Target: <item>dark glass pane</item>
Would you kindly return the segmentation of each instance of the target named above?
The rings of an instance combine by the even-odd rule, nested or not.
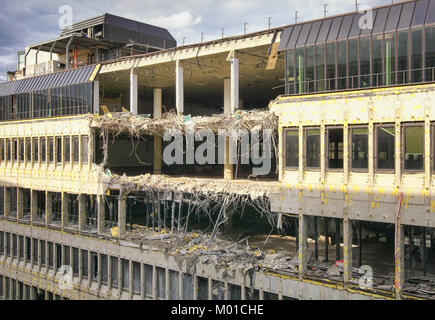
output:
[[[70,160],[70,137],[68,136],[66,137],[64,137],[64,160],[65,162],[69,162]]]
[[[405,164],[405,169],[410,170],[423,170],[424,168],[423,164],[424,154],[424,128],[421,124],[421,126],[408,126],[404,128],[405,140],[405,150],[404,154],[405,158],[404,160]]]
[[[320,29],[319,34],[317,38],[317,42],[322,42],[326,41],[327,37],[328,37],[329,31],[332,21],[333,20],[330,19],[322,21],[322,24]]]
[[[293,29],[293,26],[285,29],[284,29],[281,35],[280,42],[278,49],[278,51],[282,51],[286,49],[287,45],[287,43],[289,40],[291,33]]]
[[[337,65],[338,73],[337,88],[340,89],[344,89],[347,87],[346,82],[347,84],[347,80],[346,59],[347,61],[346,54],[346,42],[344,39],[343,41],[337,42]]]
[[[348,15],[344,17],[343,18],[342,23],[340,29],[337,40],[347,39],[353,20],[353,15]]]
[[[342,17],[338,17],[333,20],[327,40],[329,41],[332,40],[336,40],[341,25],[342,19]]]
[[[359,21],[362,16],[364,16],[361,14],[354,14],[353,16],[353,20],[351,28],[349,34],[349,38],[359,36],[361,29],[359,25]]]
[[[356,128],[351,130],[351,145],[352,143],[351,164],[352,168],[357,169],[368,169],[368,128]]]
[[[373,86],[381,86],[383,85],[382,62],[382,41],[383,43],[382,35],[378,35],[380,36],[374,36],[372,39],[372,56],[373,74],[373,78],[372,82]]]
[[[79,162],[79,136],[73,136],[73,161],[75,162]]]
[[[306,74],[305,91],[309,92],[313,92],[315,83],[314,80],[314,46],[308,46],[310,47],[306,47]]]
[[[383,8],[379,9],[377,14],[373,30],[372,34],[373,33],[379,33],[384,31],[387,17],[388,16],[389,8],[387,7],[385,8]]]
[[[395,49],[395,33],[391,33],[389,34],[385,34],[384,37],[384,41],[385,69],[385,84],[387,85],[391,85],[395,83],[395,56],[396,58]]]
[[[435,0],[430,0],[430,3],[428,9],[426,21],[426,24],[434,23],[435,21]]]
[[[394,161],[395,155],[395,130],[394,126],[378,126],[377,129],[377,169],[395,169],[395,159]]]
[[[334,42],[332,43],[328,43],[326,48],[327,48],[326,56],[327,74],[327,86],[326,90],[334,90],[336,87],[335,83],[336,73],[335,57],[336,55],[336,43]]]
[[[414,27],[423,25],[425,23],[427,10],[428,6],[429,0],[418,0],[420,1],[416,1],[416,4],[413,17],[411,26]]]
[[[370,85],[370,75],[369,77],[370,71],[370,42],[371,38],[370,37],[366,37],[364,38],[360,38],[360,87],[369,87]]]
[[[413,15],[415,4],[415,2],[411,2],[409,3],[403,4],[400,18],[398,26],[398,29],[407,28],[409,28],[411,23],[411,20]]]
[[[307,23],[309,24],[304,24],[300,33],[296,46],[304,46],[306,42],[309,32],[311,28],[311,23]]]
[[[88,136],[81,136],[81,160],[82,164],[87,164],[88,162]]]
[[[295,26],[291,35],[289,41],[287,45],[288,48],[291,48],[295,46],[299,36],[299,34],[302,28],[302,25],[299,25]]]
[[[426,48],[424,49],[426,50],[425,57],[426,61],[425,62],[426,73],[425,78],[426,81],[434,81],[435,77],[435,28],[434,26],[432,27],[427,27],[425,31],[426,42],[425,43]]]
[[[298,167],[299,161],[299,131],[296,127],[296,129],[293,129],[285,130],[285,166],[288,167]]]
[[[48,143],[49,145],[48,147],[49,161],[52,162],[54,161],[54,139],[53,137],[49,137]]]
[[[328,134],[328,168],[333,169],[343,169],[343,128],[335,128],[327,130]]]
[[[412,47],[411,45],[411,82],[418,82],[422,81],[422,62],[423,58],[422,53],[423,52],[422,47],[422,29],[411,30]]]
[[[402,6],[401,5],[391,6],[388,16],[387,21],[384,32],[394,31],[396,30],[400,17],[401,10]]]
[[[316,48],[316,79],[317,77],[316,86],[317,84],[316,90],[319,91],[324,91],[325,89],[325,45],[323,44],[321,45],[317,45]]]
[[[349,64],[349,84],[350,88],[358,88],[358,39],[356,38],[354,39],[350,39],[348,42],[348,48],[349,52],[348,56]]]
[[[297,93],[304,93],[304,49],[303,47],[301,48],[297,48],[296,51],[296,74],[297,84],[296,82],[297,89]]]
[[[398,49],[397,47],[398,71],[397,80],[398,84],[403,84],[408,82],[409,81],[408,62],[408,52],[409,34],[408,29],[404,31],[398,32]]]
[[[306,45],[310,45],[315,43],[318,35],[319,34],[319,30],[322,23],[322,21],[316,21],[318,22],[314,22],[312,25],[309,36],[307,40]]]
[[[46,138],[44,137],[42,138],[41,139],[41,162],[45,162],[46,160]]]
[[[306,166],[309,168],[319,168],[320,166],[320,129],[307,129],[306,132]]]
[[[295,75],[295,49],[291,49],[287,50],[286,58],[287,66],[287,75],[286,79],[287,83],[287,93],[291,94],[294,93]]]

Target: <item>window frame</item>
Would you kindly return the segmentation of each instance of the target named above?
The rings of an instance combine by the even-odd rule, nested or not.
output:
[[[322,166],[321,147],[321,136],[322,132],[320,124],[319,126],[308,126],[303,128],[304,153],[303,158],[304,156],[304,163],[303,163],[305,171],[309,171],[320,172],[321,166]],[[319,166],[317,167],[309,167],[307,164],[307,155],[308,155],[307,151],[308,145],[307,141],[308,137],[307,132],[309,130],[319,130]]]
[[[401,166],[402,172],[407,173],[420,173],[425,172],[425,151],[426,153],[425,146],[425,122],[423,121],[418,121],[416,122],[407,122],[401,123]],[[405,129],[410,127],[421,127],[423,130],[423,160],[422,169],[407,169],[405,168],[405,164],[406,138]]]
[[[373,157],[374,161],[374,172],[377,173],[383,173],[394,174],[396,171],[396,167],[395,162],[396,160],[394,151],[394,168],[392,169],[384,169],[378,168],[378,131],[380,127],[392,127],[395,131],[396,125],[397,124],[390,122],[386,123],[378,123],[374,124],[374,153]],[[394,142],[394,148],[392,149],[396,150],[395,139]]]
[[[299,159],[301,156],[299,153],[299,127],[286,127],[284,128],[283,129],[283,168],[286,170],[290,170],[295,171],[299,170]],[[297,132],[298,142],[298,162],[297,166],[287,166],[286,151],[286,133],[289,131],[295,131]]]
[[[368,173],[369,169],[370,150],[369,146],[371,137],[369,128],[369,124],[359,124],[357,125],[351,125],[348,127],[349,131],[348,138],[348,147],[349,151],[348,153],[349,157],[348,161],[349,165],[349,169],[350,171],[355,172]],[[367,169],[361,168],[353,168],[352,163],[352,154],[353,150],[352,149],[352,145],[353,129],[360,129],[362,128],[367,128],[368,144],[367,149],[368,157],[367,161],[368,161],[367,165]]]
[[[325,154],[324,159],[325,157],[325,170],[331,172],[342,172],[344,171],[345,157],[346,151],[344,147],[344,126],[342,125],[325,125],[325,149],[324,147]],[[342,129],[343,135],[343,159],[343,164],[342,168],[329,168],[329,130],[331,129]]]

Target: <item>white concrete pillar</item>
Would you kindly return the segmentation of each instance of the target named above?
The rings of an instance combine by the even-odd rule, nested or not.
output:
[[[93,113],[99,113],[100,111],[100,107],[99,100],[100,102],[99,91],[99,81],[94,81],[93,84]]]
[[[179,60],[177,60],[176,63],[176,105],[177,113],[179,114],[183,114],[184,112],[184,86],[183,69]]]
[[[30,191],[31,195],[31,203],[30,212],[31,225],[33,225],[35,218],[36,220],[38,208],[37,203],[38,205],[37,198],[37,191],[33,190]]]
[[[138,85],[137,70],[134,68],[132,68],[130,74],[130,112],[134,114],[138,114]]]
[[[97,220],[97,224],[98,234],[102,234],[104,233],[105,225],[105,204],[104,199],[102,195],[97,195]]]
[[[233,113],[239,109],[239,63],[238,59],[234,56],[230,58],[231,68],[231,113]]]
[[[225,139],[225,152],[224,175],[224,179],[228,180],[232,180],[234,175],[233,173],[234,167],[231,161],[231,159],[233,152],[233,145],[230,141],[230,138],[227,136]],[[227,78],[228,79],[224,79],[224,114],[232,114],[233,112],[231,107],[232,105],[232,84],[231,79]]]
[[[160,175],[162,172],[162,137],[158,135],[154,135],[154,155],[153,162],[154,170],[154,174]],[[158,88],[154,88],[154,95],[153,118],[155,119],[160,119],[162,112],[162,89]]]
[[[405,281],[405,257],[404,238],[405,240],[404,233],[404,225],[398,223],[396,224],[395,245],[395,296],[397,300],[400,300],[402,295],[402,291]]]
[[[231,80],[230,78],[226,78],[225,80],[224,78],[224,113],[227,114],[231,114]]]
[[[347,283],[351,280],[352,280],[352,221],[346,217],[345,217],[343,221],[343,249],[344,271],[344,282]]]
[[[302,279],[302,274],[306,271],[307,267],[307,253],[308,245],[307,238],[308,220],[308,216],[306,216],[301,213],[299,213],[299,228],[298,232],[299,237],[298,250],[299,272],[299,278]]]
[[[45,191],[45,195],[46,199],[45,204],[45,220],[46,228],[52,221],[52,193]]]
[[[64,192],[62,192],[61,195],[61,223],[62,229],[66,227],[68,225],[69,221],[68,201],[68,194]]]
[[[78,216],[79,224],[79,231],[83,231],[83,229],[86,224],[86,198],[85,194],[80,194],[78,197],[78,212],[79,218]]]
[[[121,194],[118,200],[118,237],[122,238],[125,235],[126,231],[126,200]]]

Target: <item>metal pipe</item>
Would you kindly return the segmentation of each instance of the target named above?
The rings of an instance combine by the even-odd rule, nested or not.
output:
[[[69,68],[69,53],[70,45],[71,45],[74,38],[74,36],[71,36],[71,37],[67,44],[66,49],[65,60],[66,58],[66,70],[70,69]]]
[[[58,41],[54,41],[54,42],[50,49],[50,61],[54,59],[52,59],[52,54],[57,42]]]

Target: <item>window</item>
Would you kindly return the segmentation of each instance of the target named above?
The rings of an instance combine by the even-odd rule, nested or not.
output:
[[[38,162],[39,158],[39,153],[38,142],[38,138],[33,138],[33,161]]]
[[[30,162],[31,160],[31,146],[32,142],[31,138],[27,138],[25,139],[26,145],[26,161]]]
[[[421,71],[423,58],[422,55],[422,29],[416,29],[411,32],[412,39],[411,54],[411,81],[414,82],[418,82],[422,81],[422,69]]]
[[[41,265],[44,266],[45,266],[46,258],[46,251],[45,242],[44,240],[40,240],[40,249]]]
[[[107,255],[103,254],[101,254],[100,257],[101,258],[100,261],[101,267],[100,265],[101,273],[101,281],[102,283],[107,285],[108,281],[108,259]]]
[[[373,75],[373,85],[376,86],[382,86],[383,82],[383,73],[382,75],[383,70],[382,63],[382,48],[383,36],[381,35],[377,35],[379,36],[374,36],[372,40],[372,53]]]
[[[79,249],[77,248],[72,248],[73,260],[73,274],[74,276],[78,276],[79,274]]]
[[[424,125],[411,125],[404,127],[404,170],[424,170]]]
[[[53,137],[49,137],[48,140],[48,145],[49,151],[48,149],[49,158],[49,162],[54,162],[54,139]]]
[[[87,164],[88,162],[88,136],[81,136],[81,160],[82,164]]]
[[[343,128],[327,128],[328,146],[328,169],[343,169]]]
[[[316,85],[316,90],[319,91],[324,91],[325,89],[325,80],[324,82],[325,76],[325,45],[319,45],[317,46],[316,47],[316,80],[317,78]]]
[[[425,31],[425,35],[426,39],[425,44],[425,57],[426,61],[425,62],[426,72],[425,79],[428,81],[434,81],[435,79],[435,26],[431,26],[433,27],[427,27]]]
[[[304,57],[304,49],[303,47],[301,48],[297,48],[296,51],[296,69],[297,89],[297,93],[304,93]]]
[[[5,145],[4,141],[6,140],[2,139],[0,141],[0,156],[1,161],[4,161],[5,159]]]
[[[125,259],[121,259],[121,265],[122,271],[121,269],[122,279],[122,289],[126,289],[125,290],[129,289],[129,265],[130,261]]]
[[[351,167],[354,169],[368,169],[368,128],[367,127],[363,128],[351,128],[351,149],[352,147],[351,156]]]
[[[24,162],[24,153],[25,151],[24,138],[20,138],[19,141],[19,156],[20,162]]]
[[[348,47],[349,47],[348,51],[349,67],[349,84],[350,88],[358,88],[358,39],[350,39],[348,42]]]
[[[335,42],[331,42],[333,43],[328,43],[326,49],[326,60],[327,81],[327,86],[326,90],[334,90],[336,86],[335,85],[336,72],[335,67],[335,51],[336,47]]]
[[[6,158],[9,162],[10,161],[12,160],[11,149],[11,139],[6,139]]]
[[[299,129],[297,128],[294,128],[290,129],[286,129],[284,130],[285,140],[285,167],[290,167],[297,168],[299,165]]]
[[[338,89],[345,89],[347,86],[347,70],[346,41],[344,40],[345,41],[341,41],[337,42],[337,66],[338,74],[337,78]]]
[[[73,136],[73,161],[75,162],[79,162],[79,136]]]
[[[70,136],[66,136],[65,138],[64,136],[64,159],[65,163],[70,162]]]
[[[384,50],[385,54],[385,84],[388,85],[395,83],[395,55],[396,57],[395,50],[395,35],[396,34],[393,33],[389,34],[385,34]]]
[[[61,164],[62,162],[62,138],[60,137],[56,137],[56,162],[57,164]]]
[[[306,167],[309,168],[320,168],[320,129],[306,129]]]
[[[88,278],[88,251],[86,250],[81,250],[82,262],[82,274],[83,278]]]
[[[377,169],[386,170],[395,170],[395,159],[394,153],[395,155],[395,129],[393,125],[380,125],[376,127],[377,145]]]
[[[369,87],[370,85],[370,75],[369,77],[370,71],[370,38],[368,37],[363,37],[365,38],[360,38],[360,87]]]
[[[46,160],[46,138],[44,137],[42,138],[41,139],[41,162],[45,162]]]
[[[111,284],[112,288],[118,288],[118,258],[116,257],[111,256],[110,258],[111,268]]]
[[[398,32],[398,46],[397,50],[398,72],[398,81],[397,79],[398,84],[403,84],[408,82],[409,81],[408,66],[408,42],[409,35],[408,31],[400,31],[402,32]]]
[[[306,47],[306,74],[305,91],[309,92],[313,92],[314,90],[314,83],[315,85],[314,78],[314,62],[315,58],[314,53],[314,46],[308,46],[310,47]]]
[[[48,260],[49,268],[53,268],[54,263],[53,254],[53,244],[52,242],[48,242]]]

